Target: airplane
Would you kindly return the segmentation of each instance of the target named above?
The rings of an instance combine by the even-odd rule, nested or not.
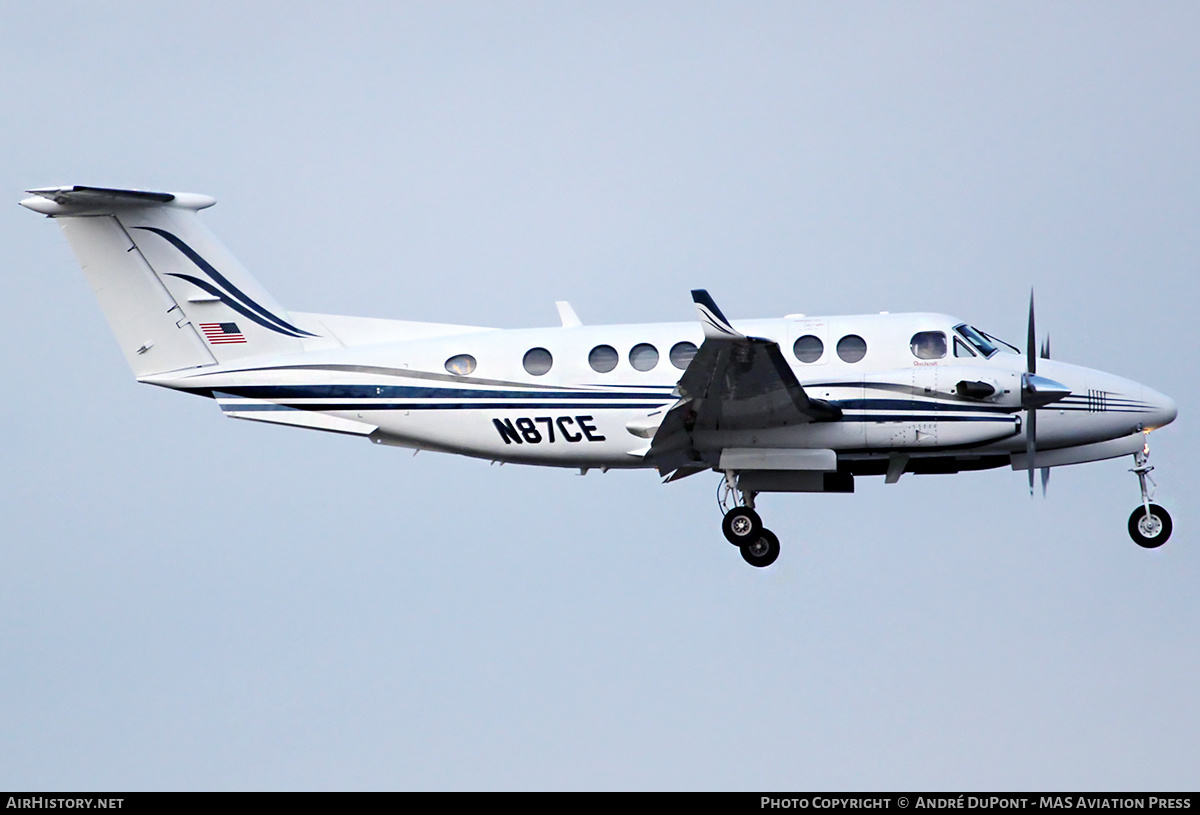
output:
[[[1045,494],[1050,468],[1132,455],[1142,498],[1128,520],[1129,535],[1143,548],[1157,548],[1172,535],[1171,515],[1153,500],[1148,434],[1174,420],[1178,408],[1169,397],[1126,378],[1050,359],[1048,337],[1037,354],[1032,290],[1025,352],[953,316],[919,313],[728,320],[706,289],[691,291],[698,318],[694,323],[584,326],[568,302],[557,302],[561,326],[517,330],[294,312],[281,307],[204,225],[197,213],[217,202],[210,196],[82,186],[31,189],[20,205],[59,222],[138,381],[212,399],[230,417],[363,437],[376,444],[464,455],[499,462],[591,470],[654,468],[666,483],[709,471],[717,473],[723,535],[753,567],[771,566],[780,554],[780,543],[754,509],[760,493],[851,493],[857,476],[882,476],[889,485],[905,474],[955,473],[1003,467],[1027,471],[1031,496],[1037,469]]]

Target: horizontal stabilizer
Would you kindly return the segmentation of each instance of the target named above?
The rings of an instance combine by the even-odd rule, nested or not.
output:
[[[314,429],[323,431],[366,436],[377,430],[379,426],[333,416],[317,411],[289,407],[259,400],[251,400],[218,392],[214,396],[224,414],[228,417]]]
[[[158,206],[173,206],[194,211],[215,205],[216,199],[210,196],[192,193],[174,193],[116,189],[75,185],[69,186],[41,188],[26,190],[34,196],[19,203],[27,208],[52,217],[111,213],[118,209],[140,208]]]

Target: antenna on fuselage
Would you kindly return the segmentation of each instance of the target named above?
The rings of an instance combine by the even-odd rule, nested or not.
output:
[[[561,327],[566,328],[580,327],[583,324],[568,301],[556,301],[555,303],[560,319]]]

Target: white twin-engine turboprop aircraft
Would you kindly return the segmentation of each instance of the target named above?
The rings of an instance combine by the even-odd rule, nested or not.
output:
[[[1133,455],[1143,497],[1127,524],[1134,541],[1147,548],[1164,544],[1173,529],[1168,513],[1150,500],[1147,434],[1176,418],[1173,400],[1131,380],[1049,359],[1048,341],[1036,355],[1032,295],[1026,354],[955,317],[929,313],[729,321],[704,289],[693,291],[699,322],[584,327],[566,302],[558,303],[561,327],[513,330],[289,312],[273,299],[202,224],[196,212],[216,202],[208,196],[71,186],[32,190],[22,205],[59,221],[138,380],[212,398],[227,416],[360,436],[380,444],[461,454],[495,461],[577,468],[655,468],[667,482],[710,470],[720,473],[724,534],[753,566],[768,566],[779,556],[779,543],[753,509],[761,492],[852,492],[856,476],[879,475],[892,484],[906,473],[948,473],[1008,466],[1041,474],[1043,493],[1050,467]]]

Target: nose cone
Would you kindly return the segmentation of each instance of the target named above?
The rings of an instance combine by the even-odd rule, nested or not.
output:
[[[1150,405],[1151,409],[1146,425],[1147,429],[1155,429],[1171,423],[1177,416],[1177,406],[1172,398],[1147,388],[1144,392],[1144,400]]]
[[[1070,419],[1069,424],[1080,437],[1086,434],[1091,438],[1118,438],[1140,430],[1153,430],[1171,423],[1177,417],[1178,407],[1173,399],[1138,382],[1101,371],[1049,360],[1039,360],[1039,372],[1058,381],[1071,384],[1071,394],[1042,408],[1048,415],[1055,415],[1064,420]],[[1042,429],[1039,425],[1039,443]]]

